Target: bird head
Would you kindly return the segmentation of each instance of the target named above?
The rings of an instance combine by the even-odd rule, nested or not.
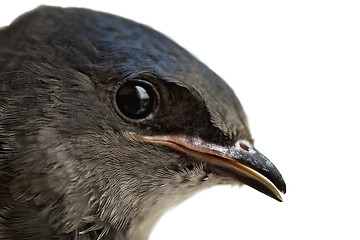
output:
[[[97,230],[100,237],[115,231],[129,239],[146,239],[154,221],[168,208],[180,202],[200,190],[218,184],[246,184],[280,201],[282,192],[286,191],[285,183],[276,167],[264,156],[254,148],[246,117],[241,105],[234,93],[225,82],[205,65],[165,36],[146,26],[112,15],[84,9],[41,7],[22,16],[0,32],[0,71],[1,100],[0,113],[1,171],[7,171],[1,181],[6,193],[2,194],[0,203],[13,200],[18,208],[40,209],[53,231],[65,234],[92,234]]]

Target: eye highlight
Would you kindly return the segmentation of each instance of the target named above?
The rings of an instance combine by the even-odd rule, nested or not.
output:
[[[135,120],[139,120],[147,118],[154,112],[156,103],[156,99],[157,99],[155,91],[152,86],[142,81],[129,81],[120,86],[116,93],[115,102],[117,108],[120,113],[124,116],[129,119]]]

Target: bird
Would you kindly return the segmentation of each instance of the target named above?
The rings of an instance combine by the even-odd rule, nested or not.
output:
[[[22,15],[0,30],[0,239],[9,240],[35,239],[84,240],[96,239],[109,240],[147,240],[154,224],[167,209],[182,202],[199,191],[220,184],[247,185],[279,201],[286,192],[286,185],[282,176],[273,163],[255,148],[246,115],[236,95],[226,82],[203,63],[172,40],[148,26],[111,14],[83,8],[68,8],[41,6]]]

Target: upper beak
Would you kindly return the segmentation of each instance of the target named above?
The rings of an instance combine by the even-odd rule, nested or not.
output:
[[[226,177],[230,177],[250,186],[279,201],[283,201],[280,192],[285,194],[286,190],[286,185],[280,173],[272,162],[258,151],[246,140],[239,140],[232,146],[222,146],[206,142],[199,138],[195,137],[166,135],[164,136],[141,136],[140,138],[143,140],[154,143],[167,146],[176,150],[182,152],[207,165],[215,174]]]

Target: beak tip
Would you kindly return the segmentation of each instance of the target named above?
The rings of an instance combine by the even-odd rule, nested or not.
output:
[[[277,186],[277,187],[279,191],[279,193],[277,195],[277,199],[279,202],[283,202],[283,200],[281,194],[286,194],[286,186],[285,182],[282,178],[281,176],[281,180],[280,182],[281,184]]]
[[[284,182],[283,187],[282,185],[280,189],[279,189],[282,194],[286,194],[286,186],[284,181],[283,184]],[[276,199],[280,202],[284,202],[283,201],[281,194],[279,192],[278,197],[278,199]]]
[[[279,187],[280,192],[284,194],[286,194],[286,185],[283,179],[282,182],[282,183]]]
[[[267,189],[262,193],[264,193],[269,196],[280,202],[284,202],[282,197],[285,193],[286,195],[286,184],[281,175],[280,174],[280,178],[278,178],[278,180],[270,183],[269,186],[271,186],[271,187]]]
[[[279,191],[276,195],[272,196],[272,197],[279,202],[283,202],[282,194],[280,194],[283,193],[284,194],[281,190],[281,193]]]

